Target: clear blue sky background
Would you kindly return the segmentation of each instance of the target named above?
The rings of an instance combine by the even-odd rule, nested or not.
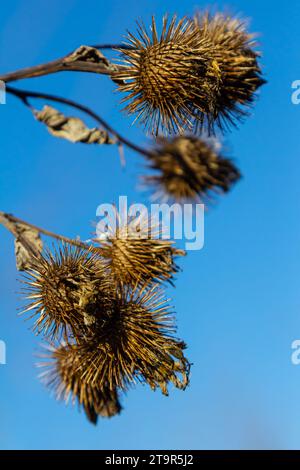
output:
[[[264,71],[269,83],[263,88],[251,118],[237,130],[227,135],[224,142],[242,170],[245,178],[206,215],[205,249],[189,254],[181,263],[183,270],[172,293],[178,316],[179,335],[189,344],[188,355],[193,364],[190,388],[184,392],[172,390],[169,399],[141,385],[123,398],[124,412],[112,420],[101,420],[96,428],[89,424],[82,413],[55,401],[38,381],[34,355],[40,341],[16,313],[22,302],[15,293],[19,290],[11,235],[0,228],[0,338],[7,342],[7,366],[0,366],[0,447],[4,449],[98,449],[171,448],[175,449],[300,448],[300,368],[291,364],[291,342],[300,338],[299,256],[299,197],[300,151],[299,132],[300,106],[291,105],[291,83],[300,78],[299,5],[295,0],[287,2],[233,0],[218,3],[219,8],[251,17],[251,30],[260,32]],[[6,106],[0,106],[1,138],[0,181],[0,208],[37,224],[66,235],[86,238],[91,234],[97,204],[118,200],[118,195],[127,194],[132,202],[146,202],[145,196],[135,190],[137,175],[141,170],[140,157],[126,150],[127,166],[125,171],[121,170],[116,148],[76,145],[52,138],[42,126],[33,120],[30,112],[11,96]],[[12,0],[1,3],[0,28],[0,71],[4,72],[55,58],[82,44],[120,41],[126,29],[135,29],[135,19],[140,17],[149,25],[152,13],[159,18],[165,13],[191,14],[198,8],[209,6],[211,2],[168,0],[162,1],[80,0]],[[69,73],[23,82],[20,86],[57,93],[92,106],[120,131],[140,143],[146,141],[140,129],[131,126],[131,121],[119,112],[119,96],[113,92],[114,86],[104,77]]]

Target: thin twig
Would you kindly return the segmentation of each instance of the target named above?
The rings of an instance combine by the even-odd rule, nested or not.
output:
[[[15,237],[19,239],[22,244],[30,251],[33,252],[32,246],[28,244],[28,242],[24,236],[23,239],[18,230],[18,225],[25,226],[34,230],[44,235],[69,244],[82,248],[90,250],[92,246],[87,243],[83,242],[60,235],[27,222],[19,218],[7,213],[0,211],[0,223],[10,231]],[[37,255],[36,249],[34,251],[33,255]]]
[[[96,49],[100,49],[107,50],[105,49],[118,50],[122,49],[126,50],[130,50],[135,48],[134,47],[129,45],[123,44],[98,44],[90,46]]]
[[[7,230],[11,232],[15,239],[19,240],[26,250],[34,256],[37,257],[40,255],[35,246],[31,243],[30,242],[27,237],[22,234],[22,229],[21,231],[17,222],[12,220],[10,215],[0,211],[0,224],[2,224]],[[29,226],[29,225],[24,222],[20,221],[19,224]],[[31,228],[35,228],[33,227],[31,226]]]
[[[22,79],[38,77],[64,71],[75,71],[95,73],[112,76],[116,71],[118,67],[117,65],[109,63],[107,59],[101,63],[77,60],[72,61],[70,58],[72,54],[63,57],[46,63],[22,69],[1,75],[0,76],[0,80],[1,80],[7,83]]]
[[[106,121],[93,111],[91,109],[72,100],[46,93],[39,92],[35,92],[17,89],[10,86],[6,86],[6,91],[22,100],[26,104],[28,105],[28,98],[43,99],[64,104],[70,106],[83,112],[91,117],[103,127],[111,134],[115,136],[118,140],[126,146],[137,152],[146,156],[150,156],[150,152],[139,146],[133,143],[123,136],[109,125]]]

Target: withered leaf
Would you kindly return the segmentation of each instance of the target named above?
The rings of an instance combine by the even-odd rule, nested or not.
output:
[[[37,120],[44,123],[51,134],[57,137],[66,139],[74,143],[80,142],[90,144],[115,144],[116,140],[111,139],[107,131],[97,128],[87,128],[83,121],[76,117],[68,117],[63,114],[51,106],[45,105],[41,111],[35,111],[34,113]]]
[[[66,66],[71,63],[75,64],[77,63],[82,65],[83,63],[90,64],[103,64],[111,75],[111,79],[119,85],[124,84],[123,80],[118,78],[114,78],[114,73],[119,71],[119,67],[115,64],[111,63],[99,50],[93,47],[82,45],[64,59],[64,62]],[[91,69],[87,71],[92,71]]]
[[[108,66],[111,64],[108,60],[99,50],[89,46],[82,45],[66,58],[65,61],[70,62],[74,62],[79,61],[97,63],[103,63]]]
[[[32,259],[32,255],[24,245],[23,240],[25,240],[28,245],[34,248],[37,253],[41,252],[43,248],[43,243],[37,230],[28,227],[17,223],[17,225],[19,236],[15,238],[15,246],[16,266],[19,271],[23,271],[27,270],[30,264],[30,260]]]

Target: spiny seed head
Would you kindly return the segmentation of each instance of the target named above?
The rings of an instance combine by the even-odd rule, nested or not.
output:
[[[103,325],[96,326],[92,335],[79,342],[77,348],[80,359],[83,380],[87,383],[102,388],[105,383],[110,390],[119,389],[125,389],[137,380],[148,383],[152,389],[160,387],[163,393],[167,395],[167,386],[170,381],[178,388],[184,389],[188,385],[189,363],[182,353],[186,345],[173,337],[174,329],[174,323],[166,301],[156,287],[136,293],[118,294],[111,306],[112,321],[103,328]]]
[[[116,224],[108,228],[105,237],[101,239],[101,234],[99,234],[100,239],[96,240],[100,243],[99,251],[108,268],[111,275],[120,286],[144,286],[154,282],[165,281],[172,282],[173,276],[179,269],[174,260],[175,257],[185,255],[185,251],[174,248],[172,241],[163,238],[162,230],[153,223],[150,217],[142,216],[137,219],[130,220],[130,218],[123,220],[116,211],[115,213]]]
[[[92,423],[97,424],[98,416],[107,417],[111,417],[120,413],[122,408],[119,401],[118,393],[116,389],[110,390],[104,383],[102,386],[92,385],[86,382],[82,377],[83,373],[77,346],[62,344],[57,349],[53,346],[49,346],[47,352],[44,356],[44,361],[39,365],[45,369],[40,376],[42,380],[48,387],[54,391],[58,400],[64,400],[67,404],[71,398],[73,403],[78,402],[79,406],[82,406],[88,418]]]
[[[216,143],[212,139],[206,140],[190,136],[188,137],[180,136],[169,140],[160,138],[157,147],[152,152],[148,159],[150,168],[158,171],[158,174],[144,176],[144,181],[148,184],[153,185],[156,189],[155,197],[161,197],[182,202],[186,200],[198,200],[202,201],[206,199],[212,191],[220,190],[226,192],[230,189],[231,185],[237,181],[240,177],[240,173],[231,161],[219,155]]]
[[[32,261],[31,267],[27,272],[24,290],[29,303],[23,312],[34,312],[32,317],[37,317],[34,328],[37,333],[41,333],[52,338],[57,338],[62,334],[66,337],[70,334],[74,336],[80,335],[83,330],[94,322],[99,310],[105,310],[105,304],[108,294],[104,268],[98,255],[94,254],[87,250],[63,244],[58,250],[48,251]]]
[[[200,127],[206,122],[209,131],[213,130],[215,124],[222,129],[232,124],[234,125],[236,120],[247,114],[247,110],[255,98],[255,93],[259,87],[265,83],[258,61],[260,54],[255,50],[256,44],[255,35],[247,32],[245,21],[226,15],[218,13],[214,15],[207,12],[203,14],[198,13],[194,19],[195,25],[199,35],[207,44],[211,44],[211,61],[207,73],[207,85],[211,90],[208,112],[199,112],[198,116]]]
[[[129,101],[126,109],[130,114],[134,113],[150,132],[157,134],[160,128],[169,133],[175,133],[187,126],[192,128],[195,110],[199,108],[203,111],[207,100],[206,91],[198,85],[206,72],[209,62],[209,51],[204,42],[200,40],[194,24],[191,20],[184,18],[177,23],[174,15],[169,24],[167,17],[163,17],[163,26],[161,36],[158,36],[154,17],[152,21],[152,36],[150,37],[143,25],[139,25],[138,38],[129,33],[127,42],[132,49],[123,49],[122,53],[125,63],[117,77],[127,83],[119,85],[120,91],[129,93],[123,101]]]
[[[137,119],[152,133],[157,135],[160,129],[167,134],[195,130],[207,123],[209,132],[214,131],[214,124],[221,125],[227,118],[231,123],[236,115],[244,114],[238,106],[251,104],[255,90],[264,82],[261,78],[261,74],[257,61],[258,54],[252,50],[252,37],[242,30],[241,22],[219,15],[212,18],[208,15],[199,15],[194,19],[184,18],[177,22],[175,15],[168,24],[167,16],[163,18],[162,34],[158,35],[154,17],[152,21],[152,33],[150,37],[144,26],[140,24],[137,37],[129,33],[126,44],[129,48],[120,49],[124,63],[115,77],[121,81],[119,90],[128,94],[123,101],[128,102],[126,109],[129,114],[135,114]]]

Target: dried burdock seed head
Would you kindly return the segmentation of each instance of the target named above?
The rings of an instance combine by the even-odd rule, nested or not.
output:
[[[78,353],[78,347],[75,345],[65,345],[63,344],[56,348],[50,345],[47,349],[47,353],[43,355],[44,361],[38,365],[45,369],[40,376],[42,380],[49,388],[55,392],[57,399],[62,400],[68,403],[71,399],[73,403],[77,402],[84,410],[88,418],[92,423],[97,424],[98,416],[105,417],[111,417],[120,413],[122,408],[119,401],[118,393],[116,389],[111,390],[103,383],[101,387],[87,383],[82,377],[83,372],[82,369],[81,357]]]
[[[209,130],[213,130],[215,123],[222,129],[231,124],[235,124],[236,120],[247,114],[247,110],[255,98],[255,93],[260,86],[266,83],[262,76],[262,72],[258,62],[260,55],[256,50],[255,35],[247,32],[245,21],[226,15],[218,13],[213,15],[207,12],[202,14],[198,13],[194,19],[200,38],[211,45],[211,62],[207,71],[206,86],[211,89],[208,113],[199,112],[200,125],[206,122]]]
[[[148,36],[147,31],[143,25],[139,25],[138,37],[129,33],[127,44],[132,48],[121,50],[124,61],[123,69],[118,73],[117,77],[126,83],[119,86],[119,90],[129,94],[124,100],[129,102],[126,109],[130,114],[137,114],[137,119],[141,121],[150,132],[156,134],[161,129],[169,133],[176,133],[187,127],[192,128],[198,110],[205,111],[208,98],[207,91],[202,85],[210,62],[210,51],[205,42],[201,40],[193,21],[184,18],[177,22],[175,15],[168,23],[167,16],[163,18],[162,34],[158,36],[154,17],[152,21],[152,36]]]
[[[57,338],[62,334],[66,337],[70,334],[74,336],[81,335],[83,330],[95,322],[95,317],[101,315],[109,293],[107,288],[108,284],[105,277],[105,270],[98,255],[92,254],[90,251],[68,245],[63,245],[52,251],[47,251],[38,258],[32,260],[31,267],[27,271],[24,290],[29,303],[23,312],[33,312],[32,317],[36,317],[34,329],[37,333],[41,333],[52,338]]]
[[[129,33],[126,45],[131,47],[121,50],[124,63],[121,70],[116,77],[126,83],[120,83],[119,90],[128,94],[123,101],[128,102],[126,109],[129,114],[136,114],[136,118],[152,133],[157,135],[160,130],[167,133],[177,133],[186,130],[196,130],[206,124],[209,132],[213,132],[215,123],[222,128],[225,122],[232,123],[244,113],[242,106],[251,104],[255,90],[265,82],[261,77],[261,71],[257,62],[258,53],[253,50],[254,44],[252,36],[245,31],[240,21],[220,15],[212,16],[198,14],[195,19],[184,18],[177,22],[175,15],[168,24],[167,17],[163,18],[163,26],[161,35],[157,35],[156,20],[152,19],[152,35],[149,36],[144,26],[140,24],[137,37]]]
[[[187,200],[204,201],[213,192],[219,190],[226,192],[230,189],[231,185],[237,181],[240,177],[240,173],[230,160],[222,157],[219,152],[217,143],[212,139],[202,139],[191,136],[188,137],[180,136],[169,140],[160,138],[157,147],[152,151],[152,155],[148,158],[150,168],[158,171],[158,174],[148,175],[143,178],[146,184],[152,185],[156,190],[154,197],[175,200],[179,202],[183,202]]]
[[[149,384],[153,390],[158,386],[166,395],[168,383],[172,382],[176,387],[183,389],[188,385],[189,363],[182,353],[186,345],[173,337],[174,329],[173,317],[170,313],[168,304],[156,286],[150,289],[140,291],[136,294],[123,292],[116,296],[114,303],[111,307],[111,320],[110,324],[96,326],[93,335],[78,343],[81,368],[84,372],[81,379],[94,386],[98,386],[102,389],[105,384],[112,390],[116,388],[125,389],[138,380]]]
[[[174,248],[172,240],[163,237],[163,230],[155,223],[151,221],[151,217],[142,215],[132,220],[130,218],[122,219],[117,211],[115,211],[114,223],[108,227],[105,235],[98,234],[99,238],[96,240],[100,245],[100,253],[111,275],[120,286],[144,286],[153,282],[166,281],[172,282],[173,275],[179,271],[179,268],[175,262],[175,257],[185,255],[185,251]]]

